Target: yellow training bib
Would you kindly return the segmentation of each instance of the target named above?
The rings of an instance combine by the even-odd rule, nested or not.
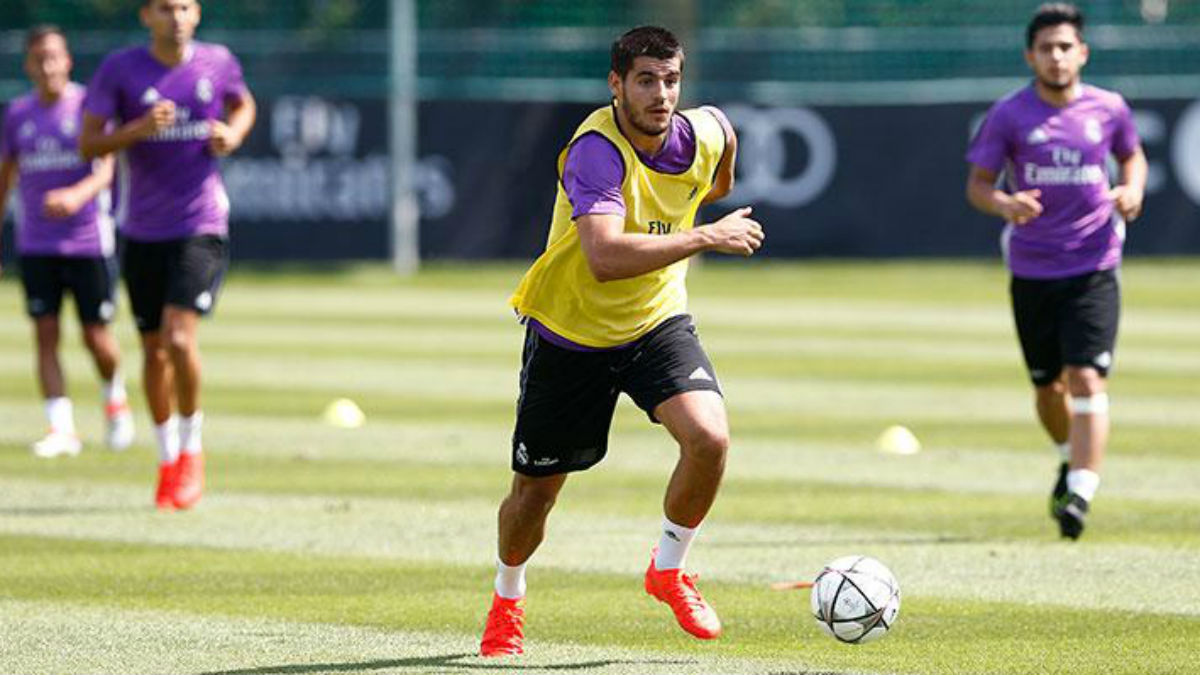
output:
[[[556,334],[581,345],[603,348],[621,345],[634,341],[668,318],[686,312],[687,298],[685,283],[687,259],[636,277],[600,283],[591,273],[572,218],[573,208],[560,180],[570,144],[559,154],[557,195],[546,249],[530,268],[509,301],[520,316],[534,318]],[[699,205],[711,189],[716,170],[725,148],[725,133],[715,115],[702,109],[679,111],[691,124],[697,144],[692,166],[680,174],[659,173],[645,165],[618,127],[614,107],[598,108],[577,129],[570,143],[589,133],[598,133],[607,138],[620,153],[626,171],[621,187],[626,209],[625,233],[667,235],[692,229]]]

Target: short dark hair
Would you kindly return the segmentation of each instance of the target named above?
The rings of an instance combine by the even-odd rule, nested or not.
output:
[[[1081,11],[1074,5],[1067,3],[1047,3],[1040,6],[1035,12],[1027,27],[1026,36],[1026,45],[1028,50],[1032,48],[1037,34],[1041,29],[1066,24],[1071,24],[1082,42],[1083,38],[1084,17]]]
[[[53,24],[40,24],[32,27],[26,32],[25,43],[26,52],[30,49],[38,42],[46,37],[53,35],[58,35],[66,42],[66,36],[62,29],[58,26]]]
[[[611,49],[611,70],[624,78],[632,68],[636,57],[643,56],[664,60],[678,56],[682,64],[684,57],[683,48],[674,34],[667,29],[655,26],[640,26],[625,33],[613,42]]]

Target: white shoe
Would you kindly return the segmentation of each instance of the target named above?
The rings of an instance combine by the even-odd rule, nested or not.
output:
[[[52,458],[64,455],[71,456],[76,456],[81,452],[82,444],[78,437],[73,434],[51,431],[47,436],[32,445],[32,450],[35,456],[43,458]]]
[[[106,443],[109,449],[118,452],[125,450],[130,447],[134,439],[135,434],[132,413],[126,403],[106,405],[106,419],[107,423],[106,438]]]

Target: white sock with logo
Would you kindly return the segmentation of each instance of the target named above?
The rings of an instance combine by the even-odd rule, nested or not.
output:
[[[662,523],[662,533],[653,565],[656,570],[679,569],[683,567],[688,550],[700,527],[689,528],[676,524],[664,516]]]
[[[526,583],[525,574],[526,562],[516,566],[509,566],[497,559],[497,574],[495,580],[495,591],[501,598],[514,599],[524,597],[526,592]]]
[[[126,403],[128,398],[122,374],[119,370],[115,370],[111,380],[101,382],[101,388],[104,401],[106,405],[113,406],[118,406]]]
[[[71,400],[64,396],[45,399],[45,410],[52,433],[75,434],[75,426],[73,416],[73,406]]]
[[[1069,441],[1056,444],[1056,448],[1060,457],[1063,462],[1069,462],[1071,449]]]
[[[1067,479],[1068,491],[1078,495],[1090,503],[1094,498],[1100,482],[1100,475],[1094,471],[1087,469],[1073,469],[1068,472]]]
[[[161,464],[173,464],[178,460],[179,454],[178,415],[171,415],[166,421],[155,426],[155,433],[159,451],[159,459]]]
[[[179,448],[181,453],[191,455],[201,454],[202,450],[202,437],[203,413],[197,410],[190,416],[180,418],[178,431],[179,437]]]

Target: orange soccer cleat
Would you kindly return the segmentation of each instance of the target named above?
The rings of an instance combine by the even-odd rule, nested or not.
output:
[[[494,594],[491,608],[488,613],[486,625],[479,654],[486,657],[491,657],[523,654],[524,598],[508,599]]]
[[[721,623],[715,611],[703,598],[695,586],[695,576],[685,574],[682,569],[656,570],[653,555],[645,576],[645,589],[647,593],[671,607],[681,628],[695,637],[702,639],[716,639],[721,633]]]
[[[179,509],[189,509],[198,502],[202,496],[204,485],[204,461],[203,454],[199,453],[194,454],[182,453],[178,461],[178,470],[174,495],[174,506]]]
[[[159,478],[155,496],[155,506],[161,510],[174,510],[175,506],[174,499],[176,489],[179,461],[159,465]]]

